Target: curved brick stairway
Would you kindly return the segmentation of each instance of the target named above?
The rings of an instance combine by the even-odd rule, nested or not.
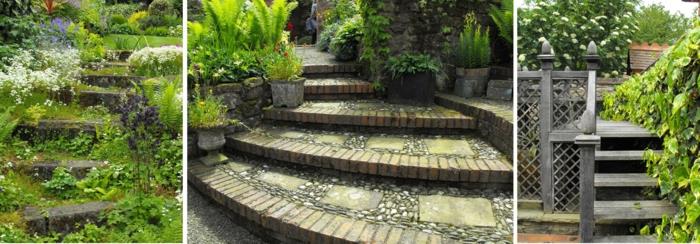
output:
[[[310,48],[297,48],[297,52],[304,58],[305,94],[306,103],[297,108],[265,108],[263,116],[265,124],[253,130],[227,135],[226,152],[232,159],[218,166],[206,166],[194,160],[188,167],[188,178],[194,187],[227,209],[229,216],[253,232],[277,242],[290,243],[435,243],[512,242],[512,202],[511,198],[512,166],[508,157],[478,135],[496,136],[504,129],[495,130],[493,125],[480,127],[478,119],[443,106],[421,107],[388,104],[377,99],[369,82],[356,78],[357,66],[351,63],[340,63],[333,60],[332,56]],[[506,108],[490,114],[484,108],[449,98],[441,98],[443,102],[489,118],[489,122],[512,124],[512,120],[503,120]]]

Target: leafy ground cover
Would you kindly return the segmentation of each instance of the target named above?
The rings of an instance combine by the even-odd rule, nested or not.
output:
[[[182,38],[180,37],[149,36],[132,35],[120,34],[111,34],[104,37],[104,44],[106,48],[116,50],[127,50],[140,49],[146,47],[157,47],[173,45],[174,46],[182,46]]]

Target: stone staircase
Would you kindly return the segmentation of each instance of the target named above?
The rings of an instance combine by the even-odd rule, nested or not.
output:
[[[598,126],[601,137],[601,146],[595,150],[596,168],[594,178],[594,185],[596,192],[596,198],[594,204],[594,218],[596,224],[617,226],[620,228],[596,228],[597,232],[594,238],[595,242],[645,242],[655,238],[647,236],[638,236],[640,227],[646,224],[659,222],[663,215],[673,216],[677,208],[666,200],[656,199],[657,180],[646,174],[646,167],[643,157],[644,151],[649,149],[658,151],[661,147],[661,142],[659,138],[645,129],[627,122],[615,122],[598,120]]]
[[[317,52],[314,48],[296,48],[304,60],[304,76],[308,78],[305,88],[305,103],[297,108],[266,108],[263,112],[263,125],[253,129],[228,135],[225,150],[232,160],[220,165],[208,166],[190,160],[187,179],[200,191],[225,208],[229,216],[250,230],[275,242],[292,243],[435,243],[512,242],[512,165],[506,155],[478,135],[478,119],[441,106],[419,107],[389,104],[377,99],[370,83],[356,77],[358,70],[355,64],[335,62],[329,54]]]

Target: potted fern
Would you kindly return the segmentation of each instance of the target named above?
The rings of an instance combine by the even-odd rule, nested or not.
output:
[[[425,54],[407,53],[389,59],[387,63],[387,69],[392,73],[392,79],[389,83],[387,90],[388,101],[392,103],[397,103],[426,106],[432,105],[434,101],[435,81],[435,75],[439,70],[439,63],[429,55]]]
[[[302,63],[300,58],[296,57],[293,51],[282,51],[281,55],[276,55],[269,60],[266,69],[267,76],[271,88],[273,104],[276,107],[285,107],[292,108],[297,107],[303,103],[304,99],[304,88],[305,78],[299,76],[302,74]],[[293,50],[293,47],[288,47],[287,50]]]
[[[491,54],[489,34],[489,29],[482,31],[476,20],[474,13],[468,13],[465,19],[465,25],[463,30],[460,34],[458,42],[455,48],[456,52],[457,78],[455,85],[455,93],[460,96],[467,97],[484,95],[486,91],[490,70],[489,65],[491,61]]]

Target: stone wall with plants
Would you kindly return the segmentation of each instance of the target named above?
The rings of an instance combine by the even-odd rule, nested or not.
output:
[[[438,74],[438,89],[445,89],[447,85],[445,80],[454,73],[454,46],[464,25],[466,13],[474,12],[478,23],[489,28],[494,51],[492,55],[494,63],[510,67],[511,53],[505,40],[498,38],[498,28],[494,23],[488,13],[492,5],[498,5],[501,1],[464,1],[450,0],[412,1],[408,2],[399,0],[383,1],[366,0],[361,2],[360,8],[364,19],[365,35],[363,41],[362,60],[369,64],[370,80],[380,80],[385,78],[380,71],[384,64],[380,60],[386,60],[384,57],[397,55],[402,52],[418,52],[427,53],[439,59],[443,64],[444,73]]]
[[[700,22],[673,45],[657,62],[651,69],[641,75],[635,75],[616,88],[615,93],[608,95],[604,98],[604,110],[602,114],[603,118],[618,120],[627,120],[644,126],[663,138],[663,152],[659,153],[649,151],[644,154],[647,161],[648,174],[658,179],[661,196],[672,200],[679,208],[676,216],[666,216],[660,225],[656,226],[654,231],[660,239],[666,237],[681,243],[700,241],[700,233],[697,223],[700,211],[700,120],[700,81],[698,77],[700,69]],[[641,230],[643,235],[653,231],[646,227]]]

